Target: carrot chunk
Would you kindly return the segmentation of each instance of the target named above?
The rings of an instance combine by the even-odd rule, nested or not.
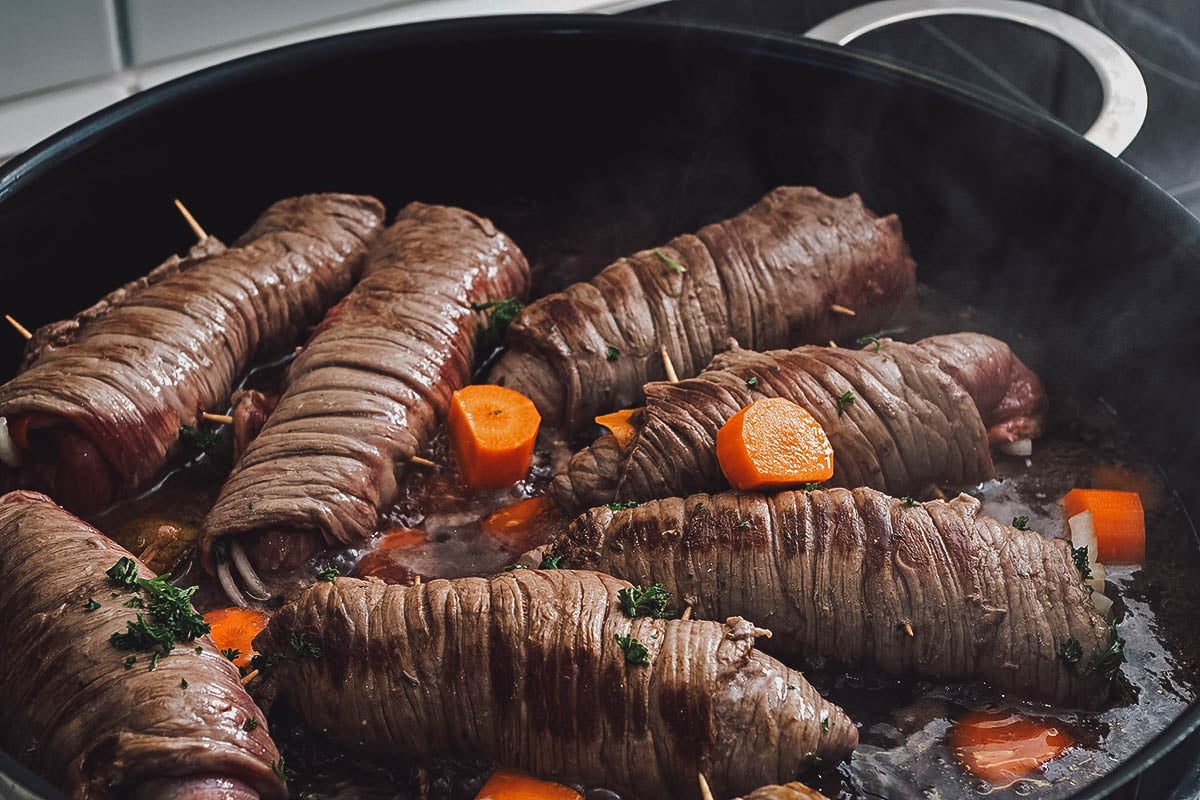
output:
[[[954,724],[950,731],[949,742],[959,763],[971,774],[998,785],[1004,785],[1035,772],[1046,763],[1057,757],[1073,743],[1071,736],[1052,721],[1028,718],[1012,712],[990,711],[969,712]]]
[[[237,656],[232,659],[235,666],[248,667],[255,652],[252,646],[253,639],[264,629],[270,617],[267,613],[252,609],[231,607],[215,609],[203,615],[204,620],[211,626],[210,634],[218,648],[224,652],[237,651]]]
[[[726,478],[734,488],[745,490],[771,490],[828,480],[833,474],[833,450],[823,429],[807,410],[784,398],[766,398],[757,400],[736,413],[718,431],[716,439],[718,462]]]
[[[551,504],[547,497],[542,496],[522,500],[502,508],[488,516],[483,522],[482,529],[490,534],[504,536],[523,533],[535,522],[550,511]]]
[[[508,486],[524,478],[528,472],[541,419],[533,403],[519,392],[496,385],[470,385],[454,393],[448,420],[451,444],[465,484],[472,489],[493,489]]]
[[[475,800],[581,800],[581,795],[569,787],[562,784],[541,780],[517,771],[505,769],[498,769],[488,778]]]
[[[631,416],[639,409],[623,409],[615,412],[595,417],[595,422],[609,430],[614,436],[622,449],[627,448],[636,435],[636,429],[630,421]]]
[[[1145,557],[1145,527],[1144,512],[1139,495],[1135,492],[1099,489],[1084,489],[1076,488],[1067,493],[1063,500],[1069,518],[1085,511],[1091,511],[1097,540],[1096,561],[1109,565],[1120,564],[1142,564]]]

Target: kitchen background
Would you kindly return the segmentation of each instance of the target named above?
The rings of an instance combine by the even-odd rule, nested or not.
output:
[[[58,129],[132,93],[198,69],[256,51],[333,33],[437,18],[500,13],[581,12],[625,13],[654,18],[699,21],[798,35],[825,19],[862,3],[854,0],[509,0],[225,0],[0,0],[0,161]],[[1130,52],[1145,76],[1149,92],[1149,112],[1144,129],[1123,157],[1200,214],[1200,2],[1196,0],[1042,0],[1041,4],[1064,10],[1109,34]],[[903,23],[865,35],[849,47],[916,64],[1054,114],[1076,130],[1087,129],[1101,104],[1100,84],[1084,59],[1049,35],[1011,23],[964,17],[944,17]]]

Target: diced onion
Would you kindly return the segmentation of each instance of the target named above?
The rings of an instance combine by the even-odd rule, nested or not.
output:
[[[1098,611],[1103,615],[1107,616],[1110,612],[1113,604],[1112,600],[1102,593],[1097,591],[1092,594],[1091,598]]]
[[[1029,438],[1024,438],[1009,442],[1001,442],[996,444],[996,449],[1002,453],[1014,456],[1028,456],[1032,455],[1032,440]]]
[[[1097,562],[1089,564],[1092,577],[1086,582],[1093,588],[1096,593],[1103,593],[1105,588],[1106,576],[1106,571],[1104,565]]]
[[[10,467],[18,467],[22,464],[19,451],[9,432],[6,418],[0,415],[0,462]]]
[[[1071,542],[1074,548],[1087,547],[1089,563],[1094,562],[1098,552],[1098,545],[1092,512],[1088,510],[1080,513],[1069,518],[1068,523],[1071,534]]]

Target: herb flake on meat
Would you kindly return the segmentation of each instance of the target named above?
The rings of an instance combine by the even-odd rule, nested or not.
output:
[[[1093,575],[1090,566],[1089,551],[1087,545],[1078,548],[1071,546],[1072,559],[1081,576],[1081,580],[1086,581],[1092,579]]]
[[[156,656],[168,654],[178,642],[191,641],[210,632],[210,627],[191,605],[191,598],[197,587],[181,589],[170,584],[162,576],[151,579],[138,578],[136,562],[127,557],[122,557],[106,573],[112,581],[122,586],[139,589],[146,597],[145,606],[149,615],[138,613],[135,621],[127,621],[125,631],[113,633],[110,638],[111,645],[120,650],[156,650]],[[156,659],[151,665],[156,668]]]
[[[667,604],[671,598],[671,593],[667,591],[661,583],[656,583],[647,587],[633,586],[619,590],[618,598],[624,612],[631,618],[636,618],[640,616],[661,619],[668,619],[674,617],[674,612],[668,608]]]
[[[332,582],[342,574],[336,566],[329,565],[316,574],[319,581]]]
[[[128,588],[137,588],[138,572],[136,564],[132,558],[126,557],[121,557],[113,566],[106,571],[106,574],[112,582],[120,586]]]
[[[482,303],[472,303],[472,310],[479,312],[486,312],[487,324],[478,326],[477,335],[477,349],[480,354],[487,355],[491,353],[502,344],[509,326],[520,314],[525,305],[514,297]]]
[[[1012,523],[1012,527],[1018,530],[1025,531],[1029,531],[1029,517],[1025,515],[1013,517]]]
[[[228,660],[232,662],[236,660],[240,655],[240,649],[226,648],[221,650],[221,654]]]
[[[607,361],[612,362],[618,359],[620,355],[620,350],[614,346],[610,345],[607,345],[605,353]]]
[[[242,724],[242,730],[248,733],[253,731],[258,728],[259,723],[256,717],[250,717]]]
[[[1074,638],[1069,638],[1059,647],[1059,656],[1062,661],[1069,664],[1074,664],[1079,662],[1083,656],[1082,644]]]
[[[221,438],[220,431],[202,431],[198,427],[189,425],[182,425],[179,430],[180,438],[191,445],[198,451],[206,455],[211,455],[219,443]]]
[[[901,498],[904,506],[909,508],[917,506],[917,501],[913,497],[909,496],[904,496]]]
[[[617,501],[606,504],[607,508],[612,511],[619,511],[631,509],[636,507],[640,504],[636,501],[629,500],[631,501]]]
[[[306,658],[315,659],[321,657],[321,649],[319,645],[309,642],[304,634],[293,634],[290,638],[290,645],[297,658],[302,659]]]
[[[843,416],[850,407],[855,403],[856,398],[852,390],[848,390],[835,398],[837,404],[838,414],[839,417]]]
[[[545,556],[537,569],[547,570],[566,569],[564,565],[566,556],[561,555],[557,556]]]
[[[1115,622],[1110,620],[1110,643],[1104,650],[1098,651],[1090,657],[1083,671],[1084,675],[1096,673],[1100,674],[1110,681],[1114,680],[1125,660],[1124,647],[1125,643],[1123,638],[1118,635]]]
[[[102,605],[93,598],[90,598],[84,606],[84,612],[92,612],[100,608]]]
[[[874,344],[874,352],[879,352],[881,344],[881,342],[879,338],[875,336],[863,336],[856,339],[856,343],[860,348],[872,343]]]
[[[633,665],[649,665],[648,649],[643,645],[634,637],[627,635],[628,636],[615,635],[615,638],[624,655],[626,662]]]
[[[745,382],[747,387],[752,388],[759,383],[759,379],[755,376],[750,376],[752,377],[747,378]]]
[[[660,249],[655,249],[655,253],[660,260],[673,271],[682,274],[688,271],[684,265],[668,256]]]

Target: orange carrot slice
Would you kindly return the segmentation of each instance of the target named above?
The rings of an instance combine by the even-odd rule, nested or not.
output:
[[[581,800],[582,796],[574,790],[562,784],[541,780],[514,770],[498,769],[492,773],[476,797],[476,800]]]
[[[241,667],[249,667],[253,656],[257,654],[252,647],[253,640],[265,627],[270,617],[267,613],[252,609],[231,607],[215,609],[203,615],[204,620],[210,625],[210,633],[217,647],[223,651],[237,651],[238,655],[232,660],[235,665]]]
[[[1120,564],[1141,564],[1145,559],[1145,529],[1144,512],[1139,495],[1135,492],[1100,489],[1082,489],[1076,488],[1067,493],[1063,500],[1069,518],[1085,511],[1092,511],[1098,551],[1095,560],[1107,565]]]
[[[388,530],[380,539],[375,548],[376,552],[404,548],[423,543],[427,540],[426,534],[421,530],[403,527]]]
[[[522,500],[502,508],[488,516],[483,522],[482,526],[484,531],[494,535],[504,536],[523,533],[535,522],[551,510],[551,504],[547,497],[542,496]]]
[[[717,433],[716,444],[719,464],[730,485],[737,489],[773,490],[828,480],[833,474],[833,450],[823,429],[807,410],[784,398],[766,398],[757,400],[739,411],[724,424]]]
[[[954,724],[950,731],[949,742],[959,763],[971,774],[998,785],[1005,785],[1034,772],[1059,755],[1073,743],[1072,737],[1053,721],[1028,718],[1015,713],[996,711],[969,712]]]
[[[614,436],[622,449],[627,448],[636,435],[636,429],[630,421],[631,416],[639,409],[624,409],[595,417],[595,423],[607,428]]]
[[[465,484],[472,489],[493,489],[508,486],[524,478],[528,472],[540,423],[540,416],[531,401],[519,392],[496,385],[470,385],[454,393],[448,420],[451,446],[454,452]]]

